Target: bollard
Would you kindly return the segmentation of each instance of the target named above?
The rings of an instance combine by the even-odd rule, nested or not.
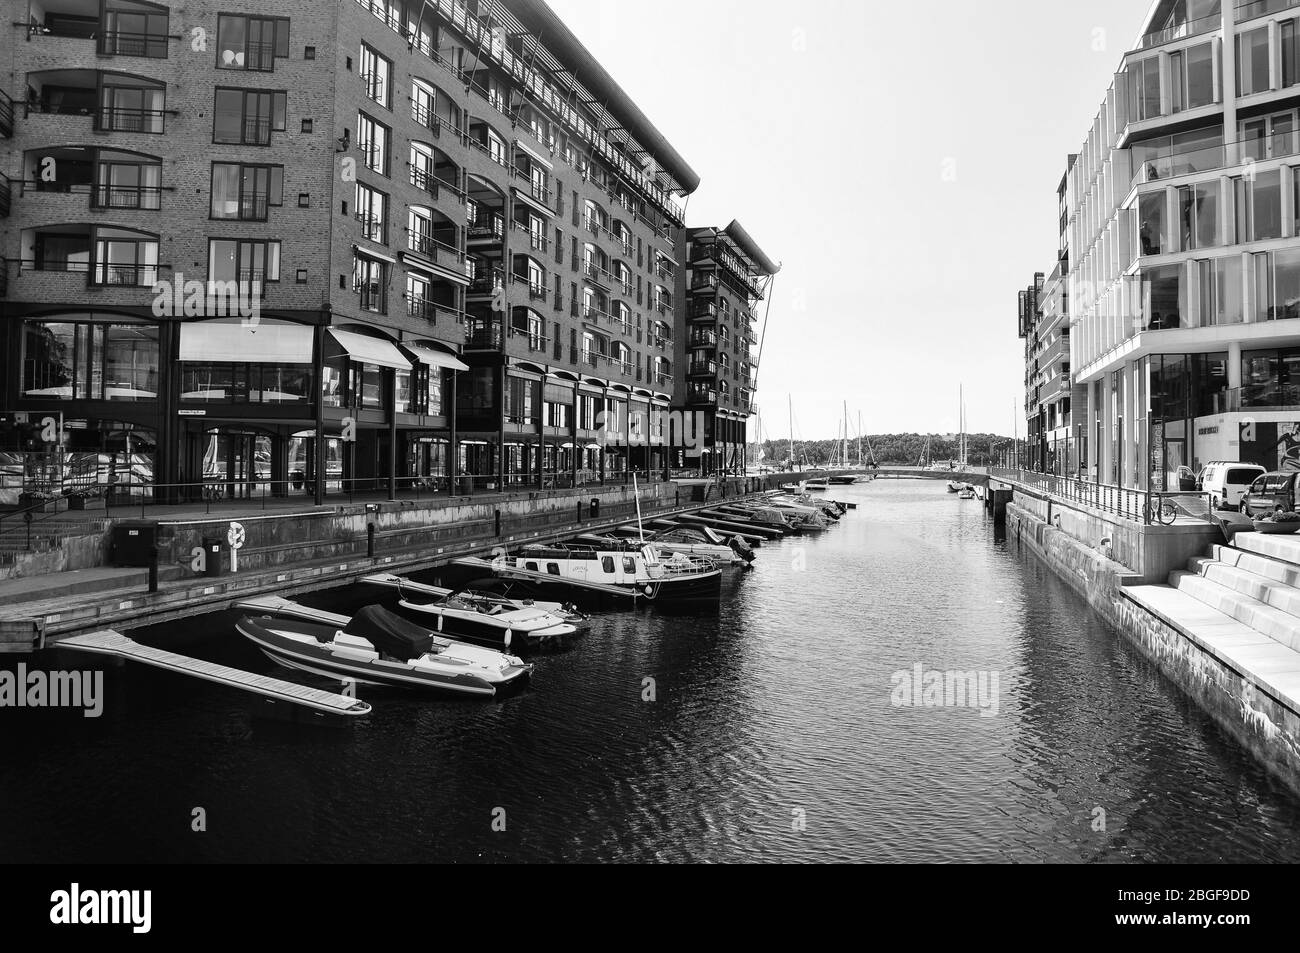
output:
[[[375,523],[371,522],[367,524],[367,558],[374,558],[375,554],[375,538],[376,528]]]
[[[577,514],[576,518],[578,523],[581,523],[583,519],[583,505],[580,499],[576,504]]]
[[[501,522],[501,513],[499,509],[494,511],[495,531],[495,536],[499,537],[502,535]]]
[[[158,561],[159,553],[158,549],[155,545],[150,551],[148,570],[148,593],[157,593],[159,584],[159,570]]]

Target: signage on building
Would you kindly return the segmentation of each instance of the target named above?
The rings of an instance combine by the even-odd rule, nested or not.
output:
[[[1198,428],[1197,433],[1198,436],[1209,436],[1218,434],[1220,429],[1218,425],[1215,425]]]
[[[178,415],[182,417],[205,417],[207,413],[207,410],[185,409],[178,410]]]

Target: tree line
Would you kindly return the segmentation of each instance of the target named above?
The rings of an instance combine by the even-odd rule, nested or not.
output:
[[[863,460],[870,465],[873,460],[883,466],[916,466],[926,454],[930,462],[957,460],[960,456],[960,439],[955,435],[903,433],[899,434],[874,434],[864,438],[861,443]],[[975,466],[997,465],[1012,448],[1012,438],[991,434],[968,434],[966,439],[968,463]],[[839,462],[841,443],[836,438],[808,441],[794,440],[795,459],[802,464],[827,465],[834,461]],[[790,440],[766,440],[761,444],[763,464],[779,465],[790,459]],[[848,441],[849,464],[858,463],[858,442],[855,438]],[[1023,437],[1019,443],[1023,449]]]

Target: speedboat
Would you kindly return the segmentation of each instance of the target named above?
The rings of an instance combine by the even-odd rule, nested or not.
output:
[[[248,613],[236,622],[236,630],[280,666],[337,679],[349,680],[361,684],[443,691],[455,694],[489,697],[526,684],[534,668],[513,655],[446,639],[379,606],[365,606],[351,618],[304,607],[286,600],[272,600],[274,605],[262,607],[264,600],[253,600],[240,606]]]
[[[590,620],[573,606],[511,599],[475,588],[452,590],[420,583],[391,574],[378,574],[362,578],[361,583],[396,590],[398,597],[398,608],[406,618],[434,629],[440,634],[500,649],[509,648],[517,650],[560,648],[590,630]]]
[[[822,492],[828,490],[830,485],[830,480],[825,477],[815,479],[806,481],[802,487],[807,491]]]
[[[956,494],[960,492],[965,485],[957,481],[949,481],[947,484],[947,490],[949,493]]]
[[[968,500],[976,498],[976,494],[973,488],[968,483],[959,491],[958,496],[960,500]]]
[[[494,558],[490,565],[496,575],[517,581],[529,592],[561,591],[576,596],[602,595],[659,602],[717,602],[720,598],[722,571],[715,560],[678,553],[662,559],[653,545],[611,540],[599,546],[565,545],[528,545],[515,554]]]

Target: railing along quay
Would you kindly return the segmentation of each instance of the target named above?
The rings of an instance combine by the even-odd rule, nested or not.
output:
[[[1083,480],[1076,478],[1019,469],[995,467],[989,469],[991,478],[1014,484],[1061,502],[1078,504],[1130,521],[1151,525],[1158,521],[1152,516],[1157,512],[1162,500],[1172,503],[1180,515],[1206,521],[1212,519],[1208,493],[1201,491],[1163,491],[1131,488]]]

